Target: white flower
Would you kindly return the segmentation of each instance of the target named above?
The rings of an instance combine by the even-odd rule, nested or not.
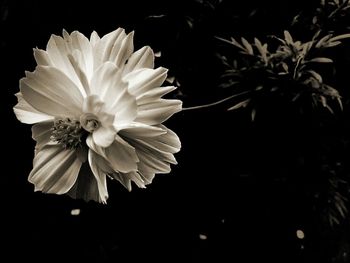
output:
[[[22,123],[33,124],[32,133],[36,143],[33,167],[28,180],[35,185],[35,191],[59,194],[68,194],[72,197],[98,201],[105,203],[108,197],[106,177],[118,180],[130,191],[132,180],[139,188],[149,184],[157,173],[170,173],[170,164],[177,164],[173,154],[180,150],[180,142],[176,134],[161,124],[175,113],[181,110],[182,103],[178,100],[162,99],[162,96],[174,90],[173,86],[161,87],[167,75],[167,69],[161,67],[154,70],[154,55],[152,49],[146,46],[134,52],[133,41],[133,32],[126,35],[124,29],[118,29],[100,38],[94,31],[89,39],[77,31],[70,34],[63,30],[63,37],[52,35],[45,50],[33,49],[37,66],[33,72],[26,72],[26,76],[20,80],[20,91],[17,95],[18,103],[13,109],[17,117]]]

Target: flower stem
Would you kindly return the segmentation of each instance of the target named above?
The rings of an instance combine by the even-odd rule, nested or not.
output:
[[[218,105],[235,97],[237,97],[241,95],[243,95],[250,92],[251,91],[246,91],[236,94],[234,94],[230,96],[215,102],[207,104],[195,106],[190,107],[186,107],[182,108],[182,111],[190,110],[194,110],[199,109],[206,108]]]

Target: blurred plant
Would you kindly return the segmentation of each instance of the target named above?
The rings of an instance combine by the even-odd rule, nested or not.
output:
[[[320,31],[317,32],[310,41],[304,42],[294,40],[288,31],[284,31],[284,39],[275,36],[271,36],[271,41],[277,41],[277,45],[269,50],[267,43],[262,43],[258,38],[254,38],[254,42],[250,43],[244,38],[239,42],[233,37],[229,40],[218,38],[220,40],[230,44],[239,51],[239,55],[231,59],[224,55],[220,56],[222,62],[227,68],[222,75],[223,81],[220,87],[227,88],[232,88],[234,94],[238,95],[237,102],[230,106],[228,110],[232,110],[250,106],[252,119],[254,120],[257,108],[267,100],[274,98],[285,101],[294,102],[301,99],[308,98],[313,107],[326,107],[330,112],[334,113],[334,105],[330,102],[335,100],[341,109],[342,107],[341,97],[337,89],[325,83],[324,78],[327,71],[321,64],[330,64],[334,61],[323,53],[326,49],[339,45],[343,39],[350,37],[350,34],[334,35],[330,34],[320,37]],[[332,69],[329,65],[327,69]]]
[[[321,213],[324,221],[328,223],[332,227],[341,223],[347,217],[348,211],[348,201],[350,190],[350,186],[345,178],[349,176],[346,171],[346,165],[340,161],[336,161],[338,162],[332,163],[328,162],[321,165],[321,178],[325,179],[324,183],[322,184],[324,188],[319,190],[321,191],[315,194],[315,198],[319,200],[318,204],[317,206],[321,209]]]
[[[315,32],[319,30],[323,30],[325,32],[348,30],[350,29],[350,22],[349,18],[350,10],[350,0],[320,0],[319,6],[310,14],[306,14],[305,11],[300,12],[299,14],[295,16],[292,22],[292,26],[298,24],[309,27],[312,32]]]

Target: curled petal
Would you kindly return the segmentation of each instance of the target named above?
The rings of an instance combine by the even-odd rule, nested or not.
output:
[[[115,140],[116,132],[113,127],[110,128],[101,126],[96,130],[93,132],[92,136],[95,144],[101,147],[109,147],[113,142]]]

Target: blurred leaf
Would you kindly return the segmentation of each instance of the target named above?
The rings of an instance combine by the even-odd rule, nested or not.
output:
[[[234,110],[238,109],[242,107],[245,107],[249,104],[250,100],[251,99],[247,99],[243,101],[236,104],[228,109],[228,111]]]
[[[327,35],[323,37],[316,43],[315,47],[317,48],[321,48],[324,44],[328,42],[329,38],[330,40],[332,36],[330,33],[329,35]]]
[[[324,63],[333,63],[333,60],[329,58],[323,57],[315,57],[317,58],[313,58],[307,61],[307,62],[311,62]]]
[[[262,45],[262,44],[259,39],[255,38],[254,37],[254,42],[256,47],[260,53],[262,58],[265,63],[267,63],[267,44]]]
[[[256,115],[256,110],[254,107],[251,112],[251,120],[254,122]]]
[[[293,43],[293,39],[290,33],[286,30],[284,32],[284,36],[287,44],[292,44]]]
[[[242,44],[244,45],[245,49],[246,50],[248,54],[253,55],[254,55],[253,49],[250,43],[243,37],[241,37]]]
[[[331,42],[333,42],[341,40],[348,38],[350,38],[350,33],[346,34],[339,35],[334,37],[329,40]]]

